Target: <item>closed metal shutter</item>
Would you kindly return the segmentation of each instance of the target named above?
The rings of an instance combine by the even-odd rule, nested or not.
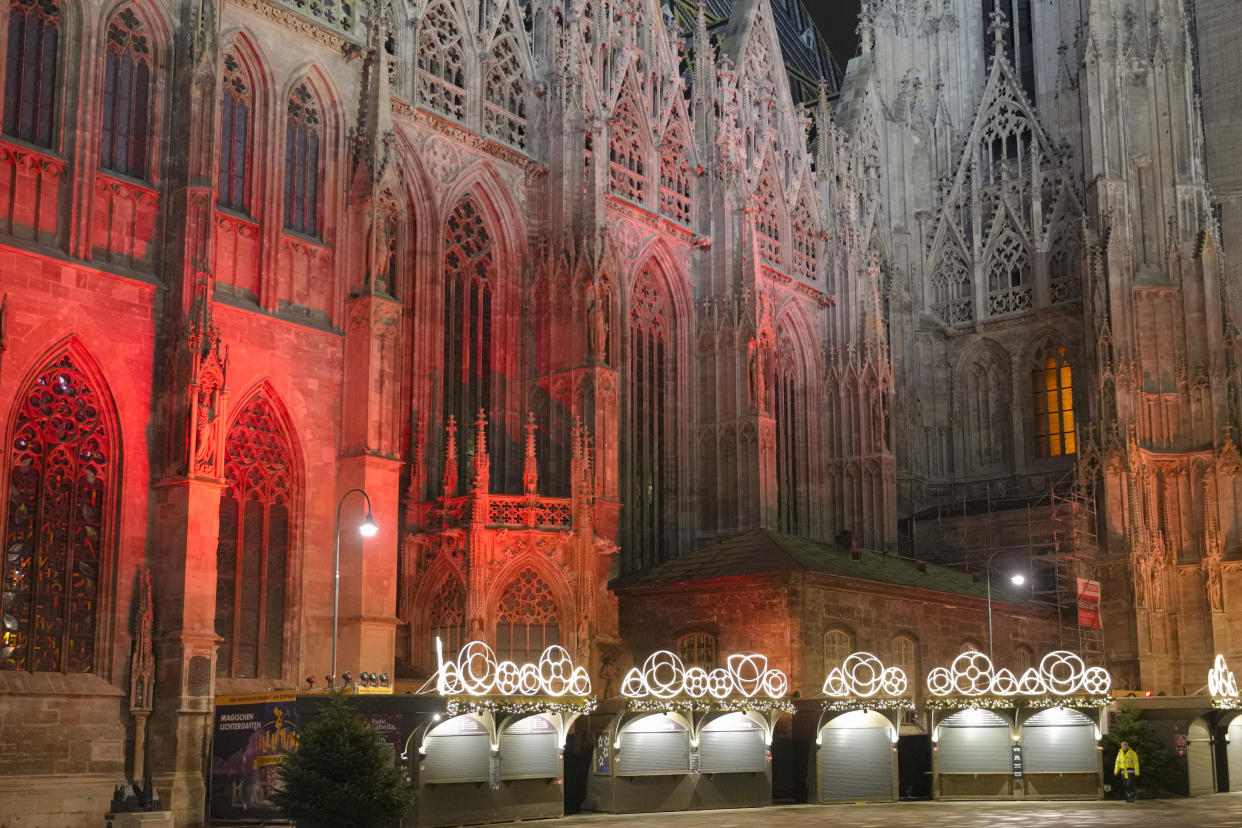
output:
[[[560,777],[559,746],[559,735],[554,724],[540,714],[523,718],[506,726],[501,733],[499,757],[501,779]]]
[[[821,732],[821,765],[820,794],[821,800],[891,800],[893,796],[893,765],[891,733],[887,727],[864,728],[824,728]]]
[[[1031,773],[1094,773],[1097,769],[1095,728],[1093,723],[1079,712],[1070,710],[1051,709],[1033,715],[1022,726],[1023,765],[1025,771]]]
[[[767,770],[766,747],[762,730],[712,731],[705,730],[700,735],[699,745],[701,762],[700,769],[702,773],[760,772]]]
[[[1187,766],[1190,796],[1196,796],[1211,794],[1216,792],[1210,734],[1206,727],[1200,724],[1192,723],[1187,732],[1189,742],[1187,746]]]
[[[1229,778],[1229,791],[1242,791],[1242,717],[1234,719],[1230,724],[1228,730],[1229,741],[1227,747],[1227,755]]]
[[[1012,769],[1010,728],[1006,721],[990,711],[971,710],[956,713],[948,718],[939,726],[938,751],[938,769],[940,773],[1010,773]]]
[[[615,771],[618,775],[641,773],[689,773],[689,735],[686,730],[659,732],[624,732],[621,739],[621,745]]]
[[[424,741],[426,753],[422,761],[421,781],[425,783],[472,781],[486,781],[489,777],[489,734],[428,736]]]

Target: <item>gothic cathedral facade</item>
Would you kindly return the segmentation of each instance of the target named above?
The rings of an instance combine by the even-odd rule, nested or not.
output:
[[[3,5],[0,193],[0,520],[4,533],[0,665],[0,811],[38,808],[35,825],[96,825],[118,781],[146,769],[185,825],[203,819],[206,731],[216,695],[298,687],[338,665],[419,682],[435,672],[434,640],[451,650],[473,637],[520,661],[558,642],[594,672],[628,658],[609,581],[755,529],[957,563],[1025,547],[1056,591],[1079,579],[1101,583],[1104,633],[1068,620],[1063,633],[1107,663],[1120,685],[1182,693],[1232,641],[1242,580],[1242,458],[1234,442],[1242,411],[1242,345],[1205,166],[1193,21],[1179,0],[868,0],[859,23],[862,51],[841,73],[803,6],[791,0],[184,0],[9,0]],[[354,530],[367,515],[381,530],[365,541]]]

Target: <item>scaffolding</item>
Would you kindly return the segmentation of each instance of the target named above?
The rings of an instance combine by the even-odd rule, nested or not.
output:
[[[1090,665],[1102,665],[1104,660],[1103,628],[1099,623],[1099,553],[1094,477],[1074,468],[1051,491],[1051,519],[1054,533],[1052,546],[1048,551],[1052,577],[1051,587],[1059,616],[1061,648],[1078,652]],[[1084,597],[1080,582],[1095,582],[1095,598]]]

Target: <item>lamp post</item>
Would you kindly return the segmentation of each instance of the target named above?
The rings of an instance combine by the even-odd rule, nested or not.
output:
[[[340,551],[340,534],[341,512],[343,504],[350,494],[359,493],[366,499],[367,514],[359,529],[359,533],[365,538],[373,537],[378,531],[378,526],[373,519],[371,501],[364,489],[354,488],[342,494],[336,511],[335,526],[333,609],[331,651],[331,672],[330,689],[335,689],[337,680],[337,648],[339,609]]]
[[[991,565],[994,558],[1001,550],[996,550],[988,557],[986,567],[987,596],[988,636],[989,650],[988,655],[990,659],[994,660],[993,637],[992,603],[991,584]],[[1025,576],[1019,573],[1011,576],[1009,581],[1016,586],[1021,586],[1025,581]]]

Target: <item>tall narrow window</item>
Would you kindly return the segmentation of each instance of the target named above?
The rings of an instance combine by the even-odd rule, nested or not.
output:
[[[806,282],[813,282],[818,274],[817,234],[810,210],[805,201],[801,200],[796,207],[792,217],[793,245],[793,274]]]
[[[285,204],[285,228],[316,238],[320,232],[319,213],[320,148],[322,138],[322,124],[320,110],[314,95],[306,83],[295,88],[288,101],[286,128],[284,200]]]
[[[824,657],[826,670],[842,665],[847,657],[855,651],[854,637],[847,631],[838,628],[827,631],[824,638]]]
[[[666,132],[661,148],[660,185],[660,211],[666,215],[683,224],[689,224],[691,219],[691,175],[683,129],[680,125],[675,125]]]
[[[638,568],[652,565],[676,554],[674,504],[677,485],[676,459],[677,449],[675,425],[677,414],[672,390],[674,347],[669,310],[656,275],[649,266],[639,274],[631,290],[626,385],[629,439],[623,462],[628,494],[626,505],[626,546],[632,553],[631,564]]]
[[[984,52],[986,58],[990,58],[994,48],[992,29],[994,14],[998,11],[1005,16],[1007,30],[1004,43],[1004,55],[1015,71],[1028,98],[1034,103],[1036,91],[1033,46],[1032,0],[983,0]]]
[[[225,467],[226,487],[220,502],[217,560],[216,633],[222,637],[217,664],[218,676],[278,678],[282,675],[286,585],[293,478],[290,444],[269,401],[257,396],[244,407],[227,435]]]
[[[480,408],[493,412],[493,356],[494,247],[485,222],[472,201],[462,200],[447,220],[445,240],[443,399],[444,417],[454,416],[459,426],[458,486],[468,487],[471,480],[470,467],[474,436],[473,424]],[[497,452],[492,459],[492,479],[503,479],[503,452]],[[495,451],[501,444],[489,439],[489,450]]]
[[[609,176],[611,192],[636,203],[644,203],[646,198],[647,178],[644,146],[639,128],[640,121],[638,109],[628,89],[623,91],[614,111],[609,130]]]
[[[430,108],[460,121],[465,119],[465,60],[462,45],[461,31],[448,3],[437,3],[425,12],[421,21],[417,41],[417,85],[423,99]]]
[[[909,687],[913,688],[918,686],[920,677],[917,665],[917,644],[910,636],[900,635],[894,638],[892,642],[892,665],[901,669],[905,672]]]
[[[1033,295],[1030,256],[1024,243],[1013,229],[1007,227],[1002,233],[995,245],[987,268],[988,280],[988,315],[996,316],[1028,310],[1033,307]]]
[[[221,100],[220,156],[218,186],[218,201],[221,206],[243,213],[248,213],[250,200],[248,176],[251,135],[251,125],[254,108],[253,88],[248,74],[236,55],[230,53],[225,56]]]
[[[802,483],[806,478],[806,458],[808,454],[805,437],[805,408],[802,402],[802,392],[793,343],[787,334],[778,338],[775,357],[774,373],[773,413],[776,429],[778,514],[780,530],[794,535],[801,530],[803,517],[801,505]]]
[[[525,94],[521,66],[517,58],[517,47],[513,36],[504,36],[497,41],[492,50],[492,65],[485,80],[484,131],[489,135],[518,148],[525,148],[527,127]]]
[[[959,250],[954,246],[948,246],[941,252],[931,277],[931,308],[946,324],[953,325],[969,322],[973,319],[973,286],[971,271]]]
[[[435,639],[440,638],[443,655],[446,660],[455,658],[465,642],[465,594],[460,580],[451,575],[444,579],[436,593],[430,609],[429,623],[431,634],[431,649],[430,664],[435,664]]]
[[[762,179],[755,192],[753,202],[756,216],[755,229],[760,256],[763,260],[779,269],[784,269],[782,257],[782,226],[781,216],[777,208],[778,200],[783,198],[770,174]]]
[[[19,399],[9,465],[9,505],[4,548],[2,593],[3,625],[0,629],[0,669],[10,670],[78,673],[95,671],[95,641],[103,542],[113,501],[109,486],[115,475],[115,453],[103,419],[104,395],[78,369],[67,354],[42,371]]]
[[[558,610],[549,585],[531,567],[527,567],[505,588],[500,605],[497,626],[497,652],[501,658],[511,660],[518,664],[537,662],[542,651],[547,647],[560,642]]]
[[[3,129],[5,133],[45,148],[54,148],[53,124],[56,100],[60,15],[60,8],[56,0],[18,0],[10,4],[8,37],[6,57]]]
[[[144,25],[132,8],[125,8],[114,16],[108,25],[102,115],[100,166],[139,179],[147,179],[150,175],[150,142],[153,51]]]
[[[1042,458],[1076,454],[1076,441],[1073,404],[1072,371],[1062,346],[1040,360],[1033,372],[1036,455]]]

